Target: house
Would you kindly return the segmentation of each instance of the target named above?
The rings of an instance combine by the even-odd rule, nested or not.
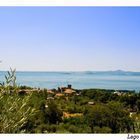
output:
[[[130,112],[129,116],[132,117],[132,116],[137,114],[137,112]]]
[[[65,95],[74,95],[72,94],[76,93],[76,91],[72,89],[67,89],[64,91]]]
[[[48,105],[46,103],[45,108],[48,108]]]
[[[53,94],[55,93],[51,90],[47,90],[47,93]]]
[[[65,95],[61,93],[58,93],[54,96],[57,97],[63,97]]]
[[[47,100],[54,100],[54,98],[52,97],[47,97]]]
[[[24,90],[21,90],[17,93],[20,95],[26,95],[28,93]]]
[[[67,85],[67,87],[58,87],[57,91],[62,93],[63,92],[67,89],[72,89],[72,85],[68,84],[70,85]]]
[[[113,93],[119,96],[122,96],[124,94],[122,92],[116,91]]]
[[[69,84],[67,88],[70,89],[72,89],[72,85]]]
[[[63,112],[63,118],[75,118],[80,117],[84,114],[80,113],[73,113]]]
[[[95,105],[95,103],[93,102],[88,102],[89,105]]]

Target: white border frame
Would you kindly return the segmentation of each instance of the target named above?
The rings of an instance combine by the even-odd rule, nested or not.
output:
[[[0,6],[140,6],[140,0],[0,0]]]

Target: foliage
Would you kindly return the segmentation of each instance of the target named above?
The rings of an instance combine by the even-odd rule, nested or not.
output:
[[[112,133],[117,133],[130,132],[131,129],[133,125],[132,119],[130,118],[129,113],[124,107],[123,104],[122,104],[118,102],[114,102],[112,101],[108,103],[108,107],[110,110],[111,115],[110,118],[110,128],[112,129]]]
[[[46,111],[45,115],[49,124],[60,124],[58,123],[62,121],[62,112],[57,106],[54,101],[49,101],[51,102],[48,102],[47,106],[48,104],[48,106],[46,110]]]
[[[125,133],[134,132],[139,133],[140,123],[140,93],[136,93],[129,91],[119,91],[122,92],[127,92],[121,96],[114,94],[114,90],[92,89],[76,90],[77,93],[80,93],[69,97],[55,98],[56,90],[54,94],[47,93],[47,89],[35,89],[31,87],[25,86],[17,86],[16,81],[16,71],[11,69],[10,70],[5,77],[5,82],[1,83],[0,90],[0,133]],[[28,93],[23,96],[19,95],[19,91],[28,91]],[[66,113],[74,116],[69,118],[64,117],[65,111]],[[89,105],[88,102],[94,102],[94,105]],[[130,118],[130,112],[134,112],[132,116]],[[73,115],[80,113],[80,116]],[[48,99],[48,97],[53,97],[53,99]]]
[[[16,82],[16,69],[13,69],[13,71],[10,67],[10,71],[7,72],[7,75],[5,75],[5,82],[0,83],[0,84],[2,87],[1,92],[3,93],[10,94],[11,92],[11,88],[13,90],[12,93],[15,92],[17,92],[18,88]]]
[[[139,112],[140,112],[140,99],[136,101],[136,104]]]
[[[115,133],[130,132],[131,128],[133,124],[133,123],[130,117],[129,118],[129,114],[123,107],[123,105],[117,102],[110,102],[106,105],[104,105],[100,104],[93,107],[89,109],[86,116],[87,122],[91,129],[91,133],[96,132],[95,129],[95,127],[99,127],[100,128],[104,127],[108,127],[111,132],[111,133]]]
[[[29,118],[30,117],[34,115],[35,111],[35,109],[30,107],[28,104],[30,101],[32,95],[29,95],[23,98],[19,97],[20,96],[13,94],[15,95],[8,95],[0,94],[0,132],[3,133],[20,133],[24,132],[24,128],[23,130],[21,129],[24,124],[26,123]]]

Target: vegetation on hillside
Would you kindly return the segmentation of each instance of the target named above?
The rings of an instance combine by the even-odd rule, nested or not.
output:
[[[71,94],[67,94],[63,92],[58,96],[58,90],[53,90],[54,92],[49,93],[47,89],[34,89],[30,87],[22,86],[18,86],[16,83],[16,71],[11,69],[5,77],[5,82],[1,83],[0,90],[0,133],[129,133],[127,132],[136,133],[140,133],[140,93],[136,93],[133,91],[120,91],[120,93],[117,93],[113,90],[93,89],[75,90],[75,93]]]

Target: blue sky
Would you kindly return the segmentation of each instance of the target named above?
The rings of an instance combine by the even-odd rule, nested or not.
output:
[[[140,24],[140,7],[0,7],[0,60],[2,60],[2,63],[0,63],[0,70],[7,70],[11,67],[15,68],[22,71],[82,71],[91,70],[95,71],[100,70],[118,70],[118,69],[134,71],[140,71]]]

